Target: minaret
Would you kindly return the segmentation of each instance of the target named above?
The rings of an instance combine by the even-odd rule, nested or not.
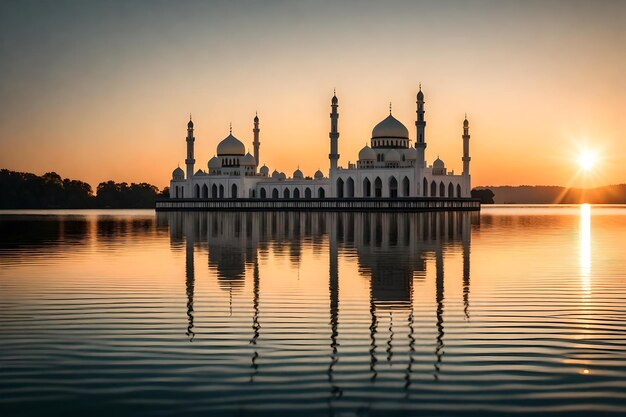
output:
[[[338,127],[338,118],[339,116],[337,111],[338,105],[338,100],[334,92],[333,97],[331,101],[331,108],[332,110],[330,114],[331,124],[331,130],[329,134],[330,142],[330,151],[329,155],[330,163],[330,170],[333,171],[337,169],[337,163],[340,156],[338,153],[338,140],[339,136]]]
[[[463,176],[469,177],[470,173],[470,167],[469,167],[471,159],[469,153],[469,141],[470,137],[469,132],[469,123],[465,114],[465,118],[463,124],[463,137],[462,135],[463,143],[463,155],[462,159],[463,163]]]
[[[259,121],[258,114],[255,114],[254,121],[254,125],[253,134],[254,138],[253,142],[254,156],[256,163],[256,165],[257,169],[260,164],[260,160],[259,149],[260,148],[259,135],[260,130],[259,127]]]
[[[424,110],[424,95],[421,89],[421,84],[420,82],[419,91],[417,94],[417,109],[416,111],[417,115],[417,119],[415,123],[416,127],[416,142],[415,146],[417,150],[417,166],[419,170],[425,167],[425,149],[427,145],[425,139],[425,132],[426,122],[424,118],[425,111]]]
[[[186,165],[187,175],[187,180],[189,180],[193,177],[194,173],[194,166],[195,162],[194,155],[194,147],[195,137],[193,136],[194,126],[190,114],[190,119],[187,126],[187,136],[186,140],[187,144],[187,157],[185,161]]]

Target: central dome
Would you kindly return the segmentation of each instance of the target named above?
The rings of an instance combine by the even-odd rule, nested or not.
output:
[[[217,153],[219,156],[224,155],[245,155],[245,148],[244,144],[231,134],[224,139],[218,144],[217,149]]]
[[[400,121],[395,118],[390,114],[389,116],[375,126],[372,132],[372,139],[381,138],[395,138],[408,139],[409,134],[407,129]]]

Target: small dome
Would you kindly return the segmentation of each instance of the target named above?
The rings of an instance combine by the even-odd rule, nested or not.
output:
[[[230,134],[218,144],[217,149],[217,155],[245,155],[245,147],[243,143],[231,134]]]
[[[399,138],[408,139],[409,134],[407,129],[401,122],[396,119],[390,114],[389,116],[375,126],[372,132],[372,139],[379,138]]]
[[[286,174],[284,172],[280,172],[279,175],[279,179],[282,179],[283,180],[287,178]]]
[[[360,161],[371,161],[376,160],[376,152],[368,146],[366,144],[360,151],[358,155]]]
[[[263,165],[259,170],[262,175],[268,176],[269,174],[269,168],[265,165]]]
[[[254,122],[258,122],[259,120],[257,113],[256,115],[255,113]]]
[[[276,170],[274,170],[271,175],[272,178],[275,179],[280,179],[280,175],[281,173]]]
[[[319,169],[315,172],[314,177],[317,180],[323,179],[324,178],[324,174]]]
[[[189,130],[190,129],[193,129],[194,125],[191,119],[190,117],[190,119],[187,126]]]
[[[303,179],[304,177],[302,172],[299,168],[294,171],[293,176],[294,179]]]
[[[208,166],[209,170],[213,169],[217,169],[221,168],[221,160],[215,156],[208,161]]]
[[[417,149],[412,147],[407,149],[404,152],[405,156],[405,160],[416,160],[417,158]]]
[[[248,153],[241,159],[240,164],[240,165],[249,166],[256,166],[256,161],[254,157],[254,156],[249,153]]]
[[[436,169],[443,169],[445,168],[445,164],[444,163],[441,159],[437,158],[433,163],[433,168]]]
[[[172,173],[172,178],[175,180],[180,180],[184,179],[184,171],[179,167],[177,167]]]
[[[331,101],[332,101],[332,104],[337,104],[338,102],[338,100],[336,96],[337,95],[333,95],[333,97]]]
[[[424,95],[421,89],[421,86],[420,89],[418,93],[417,94],[417,100],[419,101],[423,101],[424,97]]]
[[[198,169],[194,175],[195,176],[204,176],[205,174],[205,172],[200,169]]]
[[[463,123],[464,127],[468,127],[469,126],[469,122],[468,121],[466,117]]]
[[[396,149],[391,149],[385,156],[385,161],[388,162],[400,162],[401,158],[400,154],[399,153]]]

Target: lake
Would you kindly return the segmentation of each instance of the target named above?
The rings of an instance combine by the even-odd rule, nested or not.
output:
[[[299,213],[293,212],[213,213],[134,211],[0,211],[0,416],[80,415],[99,416],[206,415],[210,416],[281,415],[287,416],[532,415],[623,415],[626,411],[626,206],[487,206],[479,213]]]

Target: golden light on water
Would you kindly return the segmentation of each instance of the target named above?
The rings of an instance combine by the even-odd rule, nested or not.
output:
[[[584,294],[589,295],[591,291],[590,286],[591,258],[591,206],[588,204],[582,204],[580,207],[580,245],[579,260],[581,280],[581,284]]]

